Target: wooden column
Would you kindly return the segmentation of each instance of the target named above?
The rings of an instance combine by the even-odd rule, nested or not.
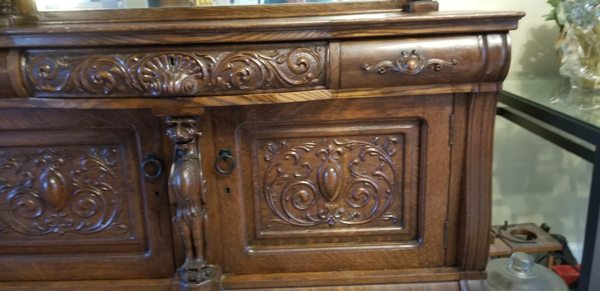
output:
[[[173,220],[181,236],[185,252],[185,261],[179,268],[177,272],[180,283],[184,286],[192,287],[196,285],[201,285],[211,280],[214,276],[214,269],[208,265],[205,259],[205,230],[206,212],[205,208],[206,192],[206,180],[203,174],[201,153],[199,147],[199,140],[201,133],[197,131],[196,126],[197,116],[172,116],[165,119],[167,126],[167,134],[174,145],[174,156],[168,183],[170,195],[176,202],[176,213]]]

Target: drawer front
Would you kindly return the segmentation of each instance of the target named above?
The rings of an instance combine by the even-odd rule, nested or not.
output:
[[[219,178],[219,186],[226,195],[221,196],[223,235],[225,254],[224,270],[226,274],[382,269],[391,268],[439,267],[444,265],[443,233],[448,194],[449,140],[449,122],[453,97],[445,96],[363,99],[350,102],[333,101],[287,105],[247,107],[243,110],[227,108],[215,110],[216,147],[231,149],[238,162],[235,172],[230,176]]]
[[[184,47],[123,49],[75,49],[53,50],[29,50],[20,52],[20,60],[16,61],[20,66],[23,84],[28,96],[38,97],[75,98],[111,97],[196,96],[272,92],[283,92],[322,89],[326,87],[326,78],[328,47],[325,43],[312,43],[289,43],[264,45]]]
[[[453,84],[485,81],[489,77],[498,75],[503,68],[495,68],[493,72],[487,70],[486,66],[491,58],[500,59],[505,53],[502,44],[507,40],[500,36],[456,36],[450,37],[420,38],[416,39],[408,38],[404,39],[348,42],[342,42],[340,46],[340,88],[351,88],[445,84]],[[493,46],[493,50],[488,49]]]
[[[158,122],[151,122],[151,116],[132,111],[98,113],[61,110],[2,110],[0,122],[0,280],[50,280],[140,278],[166,277],[172,274],[172,256],[167,214],[169,210],[157,207],[167,201],[163,181],[159,178],[153,181],[145,179],[139,170],[144,156],[158,152],[160,140]]]

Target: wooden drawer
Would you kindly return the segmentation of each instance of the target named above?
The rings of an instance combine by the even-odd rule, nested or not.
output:
[[[506,52],[499,50],[508,40],[503,36],[497,35],[474,35],[470,36],[435,37],[429,38],[409,38],[386,40],[342,42],[340,46],[340,88],[392,87],[397,86],[471,83],[492,80],[492,76],[498,78],[505,68],[488,69],[487,64],[493,58],[506,58]]]
[[[141,97],[162,96],[198,96],[268,92],[285,92],[320,89],[325,88],[326,65],[328,48],[324,42],[308,42],[259,45],[229,46],[154,47],[107,49],[92,49],[26,50],[11,54],[9,62],[20,69],[21,77],[14,80],[26,89],[20,95],[51,98]]]

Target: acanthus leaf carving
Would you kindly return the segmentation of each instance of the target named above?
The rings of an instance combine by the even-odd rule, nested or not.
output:
[[[30,52],[25,59],[24,69],[32,94],[44,96],[86,95],[97,96],[193,96],[226,92],[245,92],[255,90],[270,90],[288,88],[311,88],[324,85],[325,48],[320,45],[308,47],[229,51],[211,51],[191,50],[124,53],[120,54],[82,53],[67,51],[61,53],[51,52]]]
[[[124,183],[115,172],[116,160],[114,156],[119,154],[117,149],[108,147],[92,148],[88,151],[43,149],[31,154],[22,153],[12,154],[0,152],[0,232],[14,232],[26,235],[39,235],[56,234],[63,235],[67,233],[89,234],[107,230],[125,232],[129,231],[129,226],[117,220],[122,208],[122,193],[118,187]],[[67,162],[77,167],[65,167]]]
[[[384,60],[373,66],[364,63],[361,70],[368,71],[375,71],[380,74],[384,74],[390,71],[408,74],[412,75],[421,73],[426,68],[430,68],[434,71],[438,72],[443,70],[445,66],[454,66],[458,64],[458,62],[455,58],[449,61],[435,58],[431,59],[427,59],[416,50],[412,50],[410,53],[402,50],[400,58],[393,60]]]
[[[393,224],[399,223],[399,209],[389,209],[400,188],[396,163],[393,158],[401,141],[399,136],[387,136],[385,137],[376,137],[369,141],[346,138],[329,138],[295,144],[285,140],[264,142],[263,148],[266,167],[263,179],[264,198],[273,216],[268,223],[267,228],[277,223],[306,227],[326,224],[332,227],[338,224],[353,225],[367,224],[376,220],[388,221]]]

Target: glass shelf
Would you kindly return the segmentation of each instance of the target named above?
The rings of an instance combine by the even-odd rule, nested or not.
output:
[[[503,85],[504,94],[513,95],[510,97],[520,98],[537,104],[551,110],[575,119],[597,128],[600,128],[600,93],[589,92],[585,92],[578,89],[572,89],[568,79],[558,75],[520,74],[512,74],[508,76]]]

